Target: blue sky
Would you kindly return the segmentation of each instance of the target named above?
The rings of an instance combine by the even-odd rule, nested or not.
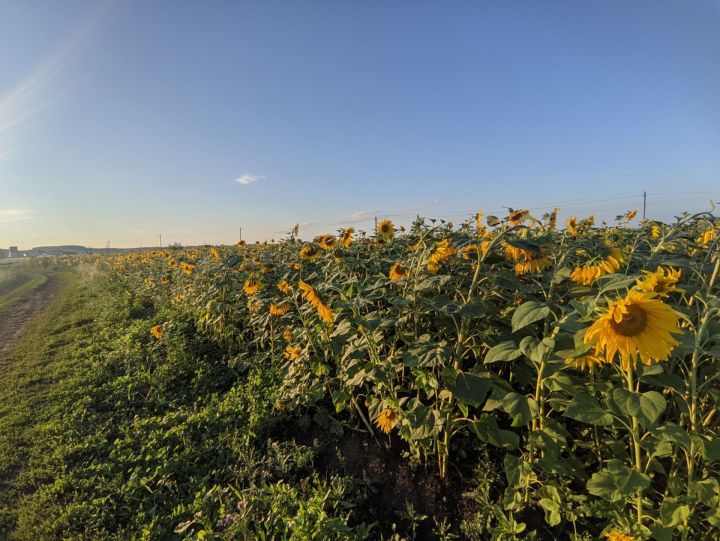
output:
[[[407,223],[415,213],[459,221],[477,209],[500,213],[504,207],[534,208],[539,215],[559,202],[567,215],[609,217],[640,206],[642,190],[648,190],[648,217],[668,220],[683,210],[707,210],[710,198],[720,197],[720,1],[489,2],[347,1],[128,1],[120,2],[25,0],[0,4],[0,247],[76,243],[97,246],[148,246],[158,242],[229,243],[237,241],[239,226],[248,241],[279,238],[297,222],[306,236],[333,231],[345,223],[369,229],[374,215]]]

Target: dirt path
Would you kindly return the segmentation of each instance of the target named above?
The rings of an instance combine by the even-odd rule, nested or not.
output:
[[[50,275],[45,283],[32,291],[26,296],[4,310],[0,312],[0,361],[4,358],[14,345],[35,316],[49,303],[57,291],[60,281],[56,276]]]

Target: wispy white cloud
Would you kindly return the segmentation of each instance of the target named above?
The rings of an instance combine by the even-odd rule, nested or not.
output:
[[[27,220],[36,218],[29,212],[31,211],[16,209],[0,209],[0,223],[4,223]]]
[[[107,18],[110,2],[105,2],[66,42],[58,47],[54,53],[23,79],[19,81],[6,92],[0,96],[0,159],[7,158],[16,145],[15,132],[29,120],[47,107],[49,100],[48,93],[44,91],[50,84],[88,45],[97,34],[103,21]]]
[[[258,175],[248,174],[244,174],[234,180],[241,185],[248,185],[265,179],[267,177]]]

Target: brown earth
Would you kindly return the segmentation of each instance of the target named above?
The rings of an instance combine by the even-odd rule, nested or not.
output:
[[[32,291],[27,295],[0,312],[0,362],[7,355],[33,319],[53,298],[59,287],[59,280],[56,276],[50,275],[45,283]]]

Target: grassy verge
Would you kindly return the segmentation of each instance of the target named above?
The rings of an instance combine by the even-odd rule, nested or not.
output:
[[[52,451],[52,442],[43,440],[39,435],[46,425],[62,414],[58,409],[57,384],[71,375],[76,368],[76,356],[92,335],[91,313],[89,300],[92,295],[75,274],[62,274],[60,288],[55,298],[31,325],[9,356],[0,367],[0,479],[0,538],[6,539],[15,525],[22,495],[32,492],[42,477],[42,472],[34,467],[43,455]],[[44,276],[38,273],[3,300],[15,299],[44,281]]]
[[[43,272],[24,269],[22,270],[7,270],[11,267],[8,264],[6,269],[0,269],[0,311],[10,306],[47,281],[47,275]]]

